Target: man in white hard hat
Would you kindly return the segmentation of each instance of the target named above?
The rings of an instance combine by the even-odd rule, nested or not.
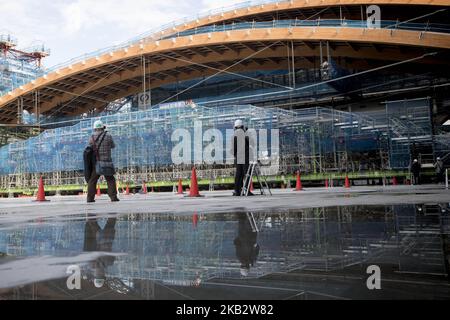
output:
[[[419,185],[420,183],[420,177],[421,165],[417,159],[414,159],[410,169],[413,177],[413,184],[415,185]]]
[[[236,168],[235,179],[234,193],[232,194],[235,196],[240,196],[242,191],[245,176],[248,170],[249,164],[249,157],[250,153],[249,149],[250,147],[249,138],[246,134],[244,124],[242,120],[236,120],[234,126],[234,134],[232,138],[231,145],[231,150],[230,150],[234,157],[234,164]]]
[[[116,181],[114,176],[115,172],[114,166],[112,160],[111,152],[115,147],[114,141],[111,135],[106,131],[106,127],[100,119],[94,122],[94,133],[89,140],[89,144],[94,150],[96,160],[96,164],[93,169],[88,183],[88,188],[87,203],[95,202],[95,194],[98,180],[102,174],[104,176],[108,186],[108,194],[112,202],[116,202],[119,201],[117,194]]]

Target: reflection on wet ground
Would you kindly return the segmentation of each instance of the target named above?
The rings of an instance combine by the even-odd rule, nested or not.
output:
[[[110,215],[100,218],[75,216],[65,221],[35,221],[19,226],[0,226],[0,299],[260,299],[449,299],[450,219],[448,204],[430,205],[361,206],[320,208],[271,212],[238,212],[234,213],[177,215],[163,214],[133,214],[125,216]],[[381,290],[368,290],[366,280],[370,275],[366,273],[368,265],[378,265],[381,269]],[[76,266],[80,268],[80,290],[68,288],[76,283]]]

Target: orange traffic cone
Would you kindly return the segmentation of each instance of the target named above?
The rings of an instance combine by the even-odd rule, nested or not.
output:
[[[97,191],[96,196],[99,197],[101,196],[101,190],[99,184],[97,187]]]
[[[147,194],[148,193],[146,184],[147,183],[143,182],[142,191],[143,189],[143,194]]]
[[[194,213],[193,218],[192,216],[193,224],[194,228],[195,228],[197,227],[199,218],[197,213]]]
[[[201,195],[200,196],[198,185],[196,171],[195,167],[193,167],[192,172],[191,183],[189,197],[200,197]]]
[[[46,200],[45,196],[45,192],[43,179],[44,178],[40,177],[38,188],[37,196],[35,201],[38,202],[46,202],[50,200]]]
[[[345,188],[348,188],[346,189],[350,188],[350,181],[348,177],[348,174],[345,179]]]
[[[325,181],[325,188],[327,188],[328,190],[329,186],[329,182],[327,178]]]
[[[297,176],[296,189],[293,191],[302,191],[303,189],[300,175],[300,171],[297,172]]]
[[[178,194],[180,195],[184,193],[183,190],[182,180],[180,177],[178,184]]]
[[[130,195],[129,185],[127,184],[126,188],[125,195]]]
[[[392,180],[392,184],[395,186],[399,185],[398,184],[397,178],[394,176]]]

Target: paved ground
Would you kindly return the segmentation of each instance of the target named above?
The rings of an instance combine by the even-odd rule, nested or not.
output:
[[[7,223],[17,223],[44,218],[57,218],[70,219],[71,214],[77,217],[82,215],[126,214],[135,213],[172,213],[183,214],[221,212],[277,210],[337,206],[362,205],[402,204],[435,203],[450,203],[450,191],[435,185],[420,186],[354,187],[350,189],[338,188],[327,189],[323,188],[310,188],[298,193],[291,190],[274,190],[271,197],[258,196],[245,198],[231,197],[231,191],[202,192],[203,198],[189,198],[168,193],[156,193],[145,195],[120,196],[122,201],[118,203],[111,203],[105,194],[96,203],[86,204],[84,196],[63,196],[47,197],[51,202],[37,203],[28,198],[14,199],[0,199],[0,224]]]

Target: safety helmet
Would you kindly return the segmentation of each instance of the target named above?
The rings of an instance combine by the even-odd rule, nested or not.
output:
[[[240,273],[242,277],[247,277],[249,273],[249,268],[240,267],[242,268],[240,268]]]
[[[94,122],[94,129],[104,129],[105,127],[102,121],[100,120],[98,120]]]
[[[416,159],[414,159],[414,162],[417,163],[419,161]]]
[[[236,120],[234,126],[234,128],[238,128],[243,127],[243,121],[241,120]]]
[[[97,288],[102,288],[105,282],[105,280],[103,279],[94,279],[94,286]]]

